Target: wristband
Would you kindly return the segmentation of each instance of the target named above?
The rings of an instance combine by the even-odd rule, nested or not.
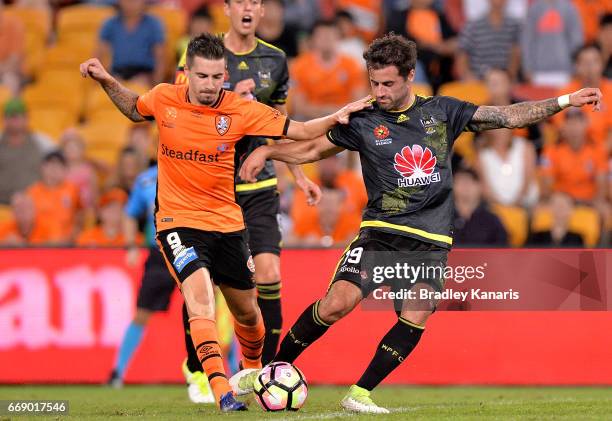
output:
[[[558,97],[558,103],[561,109],[564,109],[570,106],[570,96],[571,95],[568,94]]]

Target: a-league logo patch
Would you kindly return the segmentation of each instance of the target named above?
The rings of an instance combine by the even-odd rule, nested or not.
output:
[[[218,115],[215,119],[215,126],[217,131],[221,136],[225,135],[228,131],[231,125],[231,119],[229,116],[225,115]]]

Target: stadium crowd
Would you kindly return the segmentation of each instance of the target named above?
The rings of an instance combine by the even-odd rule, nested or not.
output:
[[[534,100],[561,95],[587,86],[600,88],[604,95],[601,113],[572,108],[527,130],[501,129],[481,134],[464,133],[455,144],[455,246],[609,247],[612,221],[612,2],[593,0],[264,0],[265,12],[258,37],[283,49],[289,58],[291,83],[288,105],[292,118],[303,120],[322,116],[369,92],[367,73],[361,53],[373,38],[390,30],[415,40],[420,51],[414,88],[419,95],[450,95],[479,104],[507,105],[520,100]],[[79,76],[78,63],[93,55],[98,57],[135,92],[143,93],[156,83],[173,80],[176,63],[190,37],[203,32],[224,32],[228,26],[221,0],[198,1],[94,0],[77,3],[67,0],[18,0],[4,6],[0,0],[0,246],[124,246],[121,226],[123,208],[136,176],[154,162],[157,132],[153,123],[133,124],[120,114],[99,88]],[[346,245],[356,234],[367,198],[361,179],[359,157],[348,151],[319,163],[305,166],[304,171],[323,188],[323,200],[316,206],[308,206],[305,195],[294,186],[285,166],[278,166],[285,246],[326,247]]]

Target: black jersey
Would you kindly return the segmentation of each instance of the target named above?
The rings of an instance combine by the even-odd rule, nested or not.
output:
[[[256,48],[247,53],[235,54],[228,50],[226,55],[229,75],[229,79],[224,86],[225,89],[233,90],[239,81],[251,78],[255,81],[256,87],[254,93],[258,101],[271,106],[286,103],[289,80],[289,76],[286,55],[282,50],[257,38]],[[272,161],[268,160],[263,170],[258,174],[256,183],[247,183],[239,178],[237,174],[242,163],[251,152],[261,145],[267,144],[268,139],[260,137],[253,137],[247,136],[236,144],[236,176],[235,181],[237,194],[246,194],[250,192],[276,188],[276,176]]]
[[[286,55],[282,50],[257,38],[255,49],[245,53],[235,54],[226,48],[226,55],[229,78],[224,85],[224,89],[233,91],[237,83],[243,80],[252,78],[255,82],[256,86],[254,94],[258,101],[270,106],[286,103],[289,84],[289,75]],[[256,183],[247,183],[238,177],[238,172],[241,164],[255,148],[268,143],[267,138],[247,136],[236,144],[236,172],[235,181],[237,194],[276,188],[277,181],[272,161],[268,160],[263,170],[258,174]],[[186,59],[186,50],[178,64],[177,82],[183,82],[185,77],[181,75],[184,68]]]
[[[364,180],[368,196],[368,203],[363,215],[362,227],[369,227],[408,236],[449,248],[452,243],[452,217],[453,213],[452,178],[450,155],[453,142],[467,126],[477,108],[474,104],[448,97],[438,96],[425,98],[417,96],[414,103],[405,111],[389,112],[380,109],[374,102],[374,107],[352,114],[349,125],[337,125],[327,133],[327,137],[333,143],[344,148],[359,152]]]

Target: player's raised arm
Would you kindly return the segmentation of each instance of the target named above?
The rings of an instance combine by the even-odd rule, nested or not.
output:
[[[299,122],[291,120],[287,130],[286,137],[295,140],[311,140],[323,135],[336,124],[348,124],[350,114],[361,110],[371,107],[372,97],[369,95],[361,99],[348,104],[333,114],[304,122]]]
[[[314,162],[336,154],[344,149],[331,143],[326,136],[321,136],[315,139],[307,141],[278,144],[266,146],[261,146],[251,153],[241,166],[239,175],[243,179],[250,182],[255,182],[257,174],[262,170],[267,159],[272,159],[285,162],[289,164],[300,164]]]
[[[89,76],[99,83],[118,109],[128,118],[132,121],[137,122],[145,121],[145,119],[137,110],[136,106],[138,98],[137,94],[123,86],[111,75],[107,71],[97,58],[91,58],[84,62],[80,66],[80,72],[83,77]]]
[[[524,127],[538,122],[553,115],[570,106],[581,107],[587,104],[594,104],[594,110],[599,111],[602,94],[600,90],[596,88],[585,88],[573,93],[556,98],[552,98],[540,101],[527,102],[523,102],[507,106],[480,106],[474,114],[468,126],[471,131],[479,131],[502,128],[515,128]]]

